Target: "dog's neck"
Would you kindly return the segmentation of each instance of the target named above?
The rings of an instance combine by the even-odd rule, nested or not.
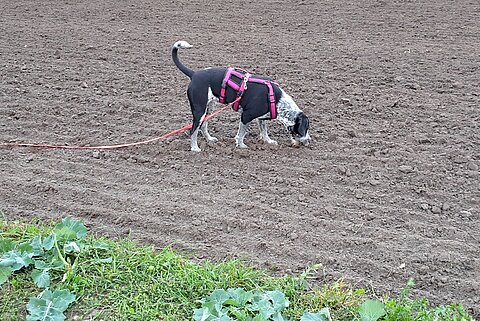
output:
[[[276,105],[277,109],[277,119],[282,123],[283,123],[286,128],[288,128],[295,125],[295,121],[298,114],[302,112],[291,97],[282,90],[282,96]]]

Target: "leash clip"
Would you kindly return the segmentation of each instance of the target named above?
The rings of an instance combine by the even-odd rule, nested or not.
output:
[[[246,91],[247,89],[247,84],[249,79],[251,75],[252,74],[246,73],[244,78],[243,79],[243,91]]]

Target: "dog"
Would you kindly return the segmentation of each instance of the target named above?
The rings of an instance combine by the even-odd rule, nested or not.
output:
[[[260,131],[260,137],[265,143],[277,145],[276,141],[271,139],[268,134],[266,120],[277,119],[284,125],[290,135],[293,146],[308,145],[311,139],[309,133],[309,119],[300,109],[291,97],[283,90],[269,77],[251,75],[247,72],[229,68],[208,68],[195,71],[184,65],[178,57],[178,50],[194,47],[185,41],[178,41],[172,47],[172,58],[177,68],[191,80],[188,86],[187,95],[190,105],[193,118],[192,127],[190,131],[191,141],[191,150],[195,152],[201,151],[198,145],[198,132],[201,131],[207,142],[213,143],[219,140],[209,134],[207,121],[203,120],[210,107],[216,103],[233,104],[232,108],[241,113],[239,127],[236,137],[236,146],[240,148],[248,148],[244,141],[248,126],[253,120],[257,120]]]

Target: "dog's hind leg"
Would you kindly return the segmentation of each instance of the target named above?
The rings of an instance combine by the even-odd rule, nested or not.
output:
[[[266,120],[262,120],[257,118],[257,122],[260,130],[260,136],[263,141],[268,144],[278,145],[276,144],[278,143],[274,140],[270,139],[270,138],[268,135],[267,125]]]
[[[239,123],[239,129],[236,136],[236,146],[240,148],[248,148],[248,146],[244,143],[244,139],[246,135],[249,123],[245,124],[241,121]]]
[[[187,94],[190,103],[193,119],[192,127],[190,131],[191,139],[191,151],[200,152],[201,150],[198,145],[198,133],[200,129],[202,124],[201,124],[206,114],[207,110],[207,96],[205,91],[205,95],[201,95],[201,92],[192,90],[192,87],[189,87]]]
[[[214,143],[218,141],[219,140],[215,137],[211,136],[209,132],[208,131],[208,121],[204,121],[200,128],[200,129],[202,133],[203,137],[204,136],[208,143]]]
[[[204,121],[200,128],[201,131],[203,135],[208,142],[209,143],[214,143],[218,141],[218,139],[210,135],[208,131],[208,121]],[[210,108],[218,102],[218,100],[213,94],[210,88],[209,87],[208,93],[207,112],[211,109]]]
[[[198,133],[200,128],[199,125],[200,120],[198,122],[194,120],[193,125],[191,132],[191,151],[198,152],[202,151],[201,150],[198,145]]]

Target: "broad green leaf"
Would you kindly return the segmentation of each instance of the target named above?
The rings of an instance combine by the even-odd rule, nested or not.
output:
[[[45,262],[41,260],[34,260],[34,264],[35,268],[41,270],[50,269],[51,267],[50,265]]]
[[[252,310],[257,311],[266,319],[270,318],[275,312],[275,311],[272,304],[269,299],[264,297],[262,300],[255,302],[252,305]]]
[[[265,317],[261,314],[259,314],[255,316],[252,320],[253,321],[267,321],[270,319]]]
[[[361,305],[359,310],[360,316],[360,320],[363,321],[376,321],[380,318],[385,314],[385,305],[381,302],[377,300],[367,300]]]
[[[111,247],[107,244],[109,243],[98,241],[100,242],[95,242],[91,247],[91,248],[96,249],[108,250]]]
[[[29,313],[27,317],[27,321],[64,321],[65,317],[63,313],[68,307],[71,303],[75,301],[75,295],[71,294],[68,290],[56,290],[52,293],[50,290],[46,290],[41,294],[40,298],[31,298],[27,306],[27,309]]]
[[[0,285],[1,285],[6,282],[13,272],[12,268],[9,266],[0,266]]]
[[[330,313],[328,308],[323,308],[317,313],[315,313],[305,312],[301,318],[300,321],[330,321],[331,319]]]
[[[0,240],[0,257],[5,253],[10,251],[14,249],[15,247],[15,243],[10,239],[3,238],[1,239]]]
[[[277,290],[273,291],[271,291],[267,292],[267,294],[270,299],[273,303],[273,308],[275,312],[278,312],[289,306],[289,301],[288,301],[283,293]]]
[[[226,290],[222,289],[217,289],[212,292],[212,294],[208,297],[208,301],[212,301],[219,304],[223,304],[226,300],[230,298],[230,296],[228,292]]]
[[[52,249],[54,247],[55,237],[53,234],[48,236],[43,240],[42,244],[43,248],[48,251]]]
[[[34,269],[31,274],[33,280],[36,285],[40,288],[45,288],[49,287],[50,283],[50,276],[47,269],[43,270]]]
[[[272,316],[272,320],[275,321],[286,321],[286,320],[280,312],[278,312],[273,315]]]
[[[241,321],[250,320],[253,318],[251,317],[250,317],[245,309],[243,309],[233,308],[229,310],[230,314],[234,316],[236,319],[237,320]]]
[[[17,245],[16,250],[23,253],[31,253],[30,257],[32,257],[34,255],[32,246],[31,246],[29,242],[24,242]]]
[[[76,298],[74,294],[70,293],[70,291],[66,290],[55,290],[52,295],[52,300],[55,306],[63,311],[67,309],[70,304],[74,302]]]
[[[54,233],[55,233],[58,241],[64,242],[83,239],[87,236],[87,229],[81,221],[75,220],[68,217],[62,219],[62,222],[56,225],[54,229]]]
[[[83,247],[80,243],[75,241],[70,241],[72,242],[69,242],[64,245],[64,249],[65,253],[77,253],[81,252],[81,248]]]
[[[58,256],[52,256],[49,261],[48,264],[50,268],[50,269],[61,270],[63,269],[65,264],[64,263]]]
[[[44,253],[43,249],[42,238],[41,236],[35,236],[31,241],[30,243],[29,243],[32,248],[32,253],[33,251],[34,256],[40,256]]]
[[[63,312],[55,308],[52,302],[37,298],[30,298],[29,302],[27,305],[27,309],[29,313],[27,317],[27,321],[64,321],[65,319]]]
[[[237,306],[244,306],[247,302],[251,301],[253,297],[253,293],[250,291],[246,291],[242,288],[237,288],[235,289],[228,289],[227,291],[231,298],[229,301],[228,299],[225,303],[231,304]],[[232,300],[236,302],[236,304],[230,303],[230,300]]]
[[[208,301],[204,303],[203,302],[202,307],[208,310],[211,315],[215,317],[219,317],[221,314],[222,306],[221,304],[214,301]]]
[[[32,253],[20,252],[16,250],[12,250],[4,254],[0,259],[0,266],[9,266],[14,271],[20,270],[21,268],[29,266],[34,261],[30,258],[34,255]]]
[[[195,321],[205,321],[209,319],[212,315],[207,308],[200,308],[194,310],[194,315],[193,317]]]

